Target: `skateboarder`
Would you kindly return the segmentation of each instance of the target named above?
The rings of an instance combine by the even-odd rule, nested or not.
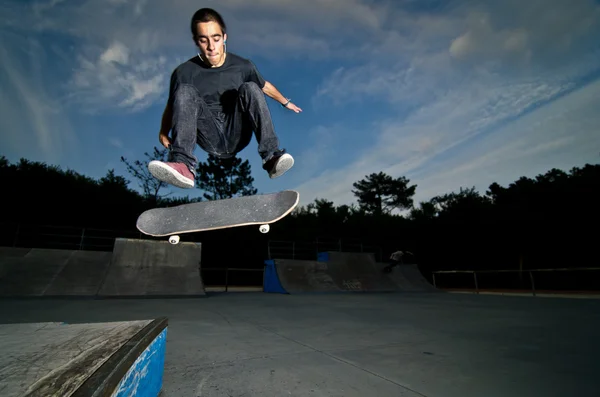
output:
[[[390,263],[383,270],[387,273],[391,272],[392,268],[400,264],[402,264],[402,257],[404,256],[404,252],[400,251],[395,251],[397,252],[392,253],[390,257]],[[411,253],[407,251],[407,253],[411,254],[413,253]]]
[[[225,24],[220,14],[211,8],[202,8],[192,16],[191,29],[194,42],[199,50],[198,55],[179,65],[171,75],[169,97],[162,118],[159,140],[163,146],[170,149],[169,162],[151,161],[148,167],[153,176],[162,181],[183,188],[194,188],[198,160],[193,154],[196,143],[206,152],[222,159],[232,158],[250,144],[253,130],[259,147],[258,152],[262,159],[263,167],[271,178],[279,177],[293,166],[294,158],[280,147],[267,104],[265,94],[278,102],[284,107],[297,113],[303,111],[285,97],[271,84],[263,78],[252,62],[228,51],[226,47],[227,37]]]

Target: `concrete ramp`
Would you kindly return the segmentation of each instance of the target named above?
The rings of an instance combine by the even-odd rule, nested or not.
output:
[[[39,396],[79,396],[83,397],[102,396],[126,397],[135,395],[157,397],[162,389],[167,330],[167,318],[160,318],[154,320],[102,323],[75,324],[55,323],[36,323],[0,325],[0,344],[3,348],[0,364],[0,395],[4,397]]]
[[[7,298],[62,297],[94,298],[99,297],[136,297],[202,296],[206,295],[200,272],[201,252],[201,244],[183,242],[173,246],[166,241],[123,239],[116,239],[113,252],[0,247],[0,297]]]
[[[403,265],[399,265],[393,268],[392,272],[388,276],[394,283],[403,288],[401,290],[419,292],[442,292],[434,287],[423,275],[416,264],[405,264]],[[382,269],[389,264],[386,263],[378,263],[378,266]]]
[[[395,267],[390,274],[382,272],[387,263],[377,263],[373,254],[367,253],[336,252],[319,253],[317,261],[309,261],[278,259],[265,261],[264,292],[286,293],[331,292],[407,292],[438,291],[425,280],[416,265],[407,265]]]
[[[112,255],[112,261],[102,285],[97,296],[106,297],[114,297],[137,296],[144,297],[195,296],[206,295],[200,272],[201,252],[201,244],[182,242],[176,245],[172,245],[167,241],[160,241],[136,239],[127,239],[117,238],[115,243]]]
[[[294,260],[279,259],[266,261],[267,267],[265,271],[264,292],[292,293],[313,292],[340,292],[345,290],[341,285],[339,278],[337,273],[331,271],[331,270],[326,262]]]
[[[77,296],[94,296],[110,263],[111,252],[81,251],[50,249],[38,249],[4,248],[0,251],[0,297],[42,297]]]
[[[94,296],[100,287],[102,280],[110,265],[112,252],[85,251],[74,251],[68,260],[45,291],[44,296],[69,296],[73,297],[78,296]]]
[[[28,254],[31,250],[31,248],[11,247],[0,247],[0,258],[18,258],[23,257]]]
[[[6,249],[2,252],[7,256],[3,257],[0,274],[0,294],[3,296],[43,296],[49,286],[54,280],[57,275],[71,258],[74,251],[53,249],[30,249],[26,252],[20,249],[16,249],[12,252]],[[19,256],[19,251],[25,254]]]

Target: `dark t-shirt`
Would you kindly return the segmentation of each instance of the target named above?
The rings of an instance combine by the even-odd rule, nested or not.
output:
[[[172,103],[174,94],[180,84],[186,84],[193,85],[211,110],[218,112],[229,113],[233,111],[239,87],[245,82],[255,82],[261,89],[265,86],[265,81],[251,61],[228,52],[224,64],[219,67],[213,68],[204,63],[197,55],[178,66],[171,75],[169,95],[169,103]]]

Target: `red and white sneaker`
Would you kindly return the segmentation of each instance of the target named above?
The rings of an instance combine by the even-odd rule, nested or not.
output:
[[[186,165],[182,163],[169,162],[165,162],[154,160],[147,165],[150,172],[154,177],[163,182],[182,188],[193,188],[195,185],[195,179],[194,175]]]

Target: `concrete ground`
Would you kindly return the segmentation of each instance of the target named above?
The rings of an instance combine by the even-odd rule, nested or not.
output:
[[[208,298],[160,300],[0,300],[0,323],[60,321],[75,323],[149,319],[167,315],[169,320],[163,396],[345,396],[411,396],[452,397],[597,396],[600,389],[600,301],[596,300],[447,294],[415,294],[284,295],[256,293],[211,294]]]

